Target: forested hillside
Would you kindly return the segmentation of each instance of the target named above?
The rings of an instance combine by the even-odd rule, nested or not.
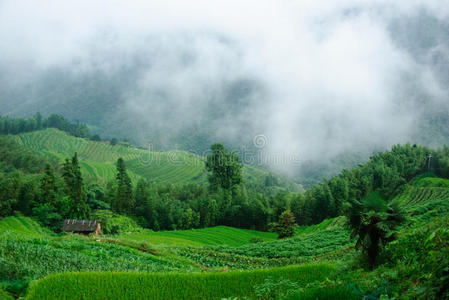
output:
[[[417,145],[395,145],[391,150],[375,154],[366,162],[301,192],[294,191],[295,185],[264,171],[242,164],[240,157],[219,143],[212,144],[209,155],[202,157],[180,151],[163,152],[147,151],[125,143],[114,143],[73,136],[68,125],[66,132],[53,128],[38,130],[32,126],[21,133],[0,136],[0,243],[0,284],[12,295],[25,295],[30,281],[64,271],[133,271],[157,273],[270,269],[264,272],[230,273],[227,285],[214,293],[195,294],[190,288],[185,298],[197,297],[245,295],[270,295],[267,299],[278,298],[282,295],[315,295],[345,299],[373,295],[432,297],[447,294],[444,264],[446,247],[449,175],[449,147],[435,150]],[[28,294],[29,299],[41,299],[50,289],[56,298],[74,294],[64,287],[67,283],[85,276],[100,280],[105,273],[75,273],[58,276],[56,285],[49,287],[47,278],[32,285]],[[63,219],[94,219],[102,224],[103,237],[79,237],[60,233]],[[160,274],[153,278],[142,274],[142,279],[161,291],[160,295],[172,295],[161,286],[167,286],[167,280],[186,280],[183,276],[174,278]],[[129,295],[116,281],[122,274],[118,273],[104,279],[117,288],[125,299],[146,295],[138,284],[135,290],[138,296]],[[306,263],[312,263],[314,284],[305,284],[309,275],[300,272]],[[270,282],[265,278],[270,274],[284,275],[287,279]],[[331,271],[331,280],[325,284],[320,274]],[[198,276],[197,280],[207,288],[208,277]],[[244,277],[252,282],[237,292]],[[108,294],[101,287],[94,297]],[[266,287],[280,284],[275,293]],[[304,265],[290,269],[278,268],[297,264]],[[426,244],[430,252],[421,248],[420,244]],[[429,275],[423,274],[418,268],[424,268]],[[8,119],[6,124],[14,124],[14,119]],[[86,286],[78,292],[85,295]]]
[[[3,119],[4,128],[19,134],[2,136],[2,150],[4,158],[5,175],[4,186],[12,186],[4,189],[4,199],[2,215],[7,216],[17,209],[26,215],[32,215],[46,225],[58,231],[62,218],[86,218],[90,216],[101,218],[96,211],[111,211],[121,214],[125,213],[133,215],[136,222],[142,226],[156,230],[198,228],[219,225],[229,225],[246,228],[268,229],[269,223],[277,220],[287,200],[288,192],[300,190],[299,186],[260,169],[240,164],[238,156],[234,156],[238,167],[237,182],[224,186],[219,185],[214,188],[208,188],[207,183],[209,179],[206,158],[183,151],[158,152],[136,148],[128,143],[113,143],[109,141],[99,141],[75,136],[71,129],[79,126],[68,122],[62,127],[66,132],[53,128],[37,130],[41,127],[59,127],[55,126],[33,126],[41,123],[38,115],[30,119]],[[65,120],[61,117],[52,116],[48,119]],[[261,219],[257,216],[262,213],[266,216]],[[51,124],[45,118],[43,124]],[[25,127],[19,124],[32,124]]]

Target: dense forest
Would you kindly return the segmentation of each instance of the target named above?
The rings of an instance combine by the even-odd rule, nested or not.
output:
[[[72,123],[62,116],[57,114],[52,114],[45,118],[39,113],[36,113],[33,117],[27,118],[15,118],[0,116],[0,134],[17,134],[50,128],[55,128],[66,132],[76,137],[89,138],[100,140],[98,135],[91,135],[90,131],[87,125],[79,122],[75,123]]]

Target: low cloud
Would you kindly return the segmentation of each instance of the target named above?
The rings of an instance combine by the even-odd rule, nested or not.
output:
[[[425,113],[433,109],[447,112],[449,45],[447,38],[449,8],[439,1],[353,1],[165,1],[161,2],[127,1],[42,1],[37,8],[24,1],[0,1],[0,76],[4,83],[0,87],[0,112],[21,115],[33,112],[41,107],[57,112],[70,112],[72,118],[90,121],[95,118],[87,118],[83,107],[99,101],[106,112],[97,125],[122,123],[133,139],[143,144],[158,136],[158,142],[173,146],[182,135],[207,136],[204,144],[217,139],[235,145],[251,144],[255,135],[267,136],[266,151],[309,160],[326,160],[348,151],[369,151],[417,139],[418,124]],[[97,90],[93,97],[85,90]]]

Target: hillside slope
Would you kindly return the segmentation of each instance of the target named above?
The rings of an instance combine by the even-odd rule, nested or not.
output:
[[[250,243],[251,238],[258,238],[267,241],[275,240],[278,234],[245,229],[236,228],[225,226],[217,226],[208,228],[185,230],[163,231],[156,232],[150,231],[139,233],[126,234],[119,237],[121,238],[144,241],[157,245],[184,246],[194,246],[217,245],[240,246]]]
[[[436,232],[435,238],[439,237],[440,232],[447,232],[447,221],[449,214],[449,196],[447,192],[448,180],[436,177],[432,174],[423,174],[410,181],[396,199],[400,200],[410,219],[398,232],[398,241],[389,244],[385,251],[388,257],[392,255],[396,257],[373,271],[360,269],[359,252],[354,249],[354,241],[350,240],[344,217],[328,219],[317,225],[299,227],[294,237],[277,241],[272,234],[220,226],[206,229],[165,232],[138,231],[117,236],[83,237],[75,235],[55,236],[46,234],[31,219],[22,217],[11,217],[0,220],[0,262],[4,267],[0,272],[0,276],[6,279],[3,283],[11,293],[17,295],[24,292],[14,292],[13,286],[18,282],[25,286],[32,280],[56,273],[70,271],[93,271],[102,272],[106,270],[148,272],[157,272],[158,284],[166,285],[172,277],[161,273],[189,273],[182,276],[189,280],[198,277],[198,282],[203,282],[203,276],[189,274],[201,271],[218,276],[217,270],[234,278],[229,281],[229,289],[238,289],[242,281],[241,272],[226,272],[244,270],[267,269],[267,274],[273,272],[279,275],[282,269],[277,267],[295,264],[314,263],[313,267],[319,267],[319,263],[326,263],[340,270],[326,282],[349,281],[366,291],[372,291],[381,287],[386,280],[391,283],[389,295],[400,292],[406,295],[416,295],[415,291],[435,279],[427,279],[415,260],[428,257],[429,252],[421,245],[431,236],[425,226]],[[120,275],[105,273],[90,273],[94,281],[107,277],[106,285],[116,284]],[[31,299],[39,299],[47,287],[48,280],[42,280],[32,288]],[[64,277],[62,286],[72,286],[82,274],[76,273]],[[248,243],[251,237],[263,238],[266,242]],[[66,291],[64,287],[55,287],[55,295]],[[251,294],[253,286],[248,286],[244,293]],[[107,290],[106,286],[97,290],[100,295]],[[219,296],[233,295],[223,290]],[[145,289],[145,285],[136,288],[139,293]],[[443,248],[435,248],[432,253],[439,253]],[[257,272],[247,272],[248,276],[254,276]],[[416,237],[422,228],[424,233]],[[131,276],[147,276],[145,273]],[[431,226],[439,226],[437,231]],[[409,288],[417,283],[417,288]],[[438,222],[444,219],[446,223]]]
[[[62,161],[77,152],[79,157],[83,175],[89,180],[97,180],[104,183],[115,178],[116,169],[115,164],[117,159],[121,157],[125,159],[132,181],[142,177],[153,181],[165,183],[204,183],[208,179],[204,167],[204,158],[200,156],[184,151],[172,151],[162,152],[152,151],[119,145],[112,146],[104,142],[96,142],[81,138],[76,138],[56,129],[47,129],[18,135],[14,138],[24,146],[34,150],[41,155]],[[248,182],[259,182],[265,178],[268,172],[252,167],[244,167],[244,176]]]

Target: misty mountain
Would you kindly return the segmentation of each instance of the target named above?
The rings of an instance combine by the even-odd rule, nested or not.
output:
[[[246,26],[250,6],[245,6],[235,12],[225,5],[222,10],[234,12],[232,21],[214,16],[215,10],[208,16],[181,16],[176,20],[168,17],[164,28],[156,28],[150,19],[165,7],[153,6],[154,11],[142,9],[142,20],[128,20],[125,6],[122,13],[114,12],[107,18],[99,20],[89,15],[81,23],[62,14],[46,14],[45,5],[37,18],[32,12],[9,3],[0,4],[0,49],[5,55],[0,60],[0,114],[14,116],[29,116],[39,111],[45,115],[58,112],[73,121],[79,120],[92,126],[92,131],[106,137],[126,138],[138,145],[163,150],[176,148],[203,154],[213,142],[220,141],[239,151],[255,155],[262,150],[254,145],[254,137],[264,135],[263,153],[270,158],[263,164],[291,175],[319,179],[324,176],[330,176],[367,158],[374,152],[387,148],[393,144],[408,142],[436,146],[449,143],[449,103],[448,98],[449,68],[449,23],[444,10],[439,9],[437,1],[398,2],[394,4],[376,1],[371,4],[343,1],[330,13],[318,4],[290,7],[271,7],[255,3],[266,15],[256,17]],[[12,16],[30,19],[26,28],[11,21]],[[286,17],[284,23],[269,18],[272,9]],[[291,165],[292,156],[299,157],[300,165]],[[114,16],[122,19],[119,27],[112,21]],[[284,164],[272,163],[280,157],[284,160]],[[11,32],[18,33],[21,42],[14,38]],[[239,24],[238,31],[232,25],[233,21]],[[84,3],[74,8],[82,11]],[[37,35],[29,34],[32,27]],[[50,25],[62,25],[57,29]]]

